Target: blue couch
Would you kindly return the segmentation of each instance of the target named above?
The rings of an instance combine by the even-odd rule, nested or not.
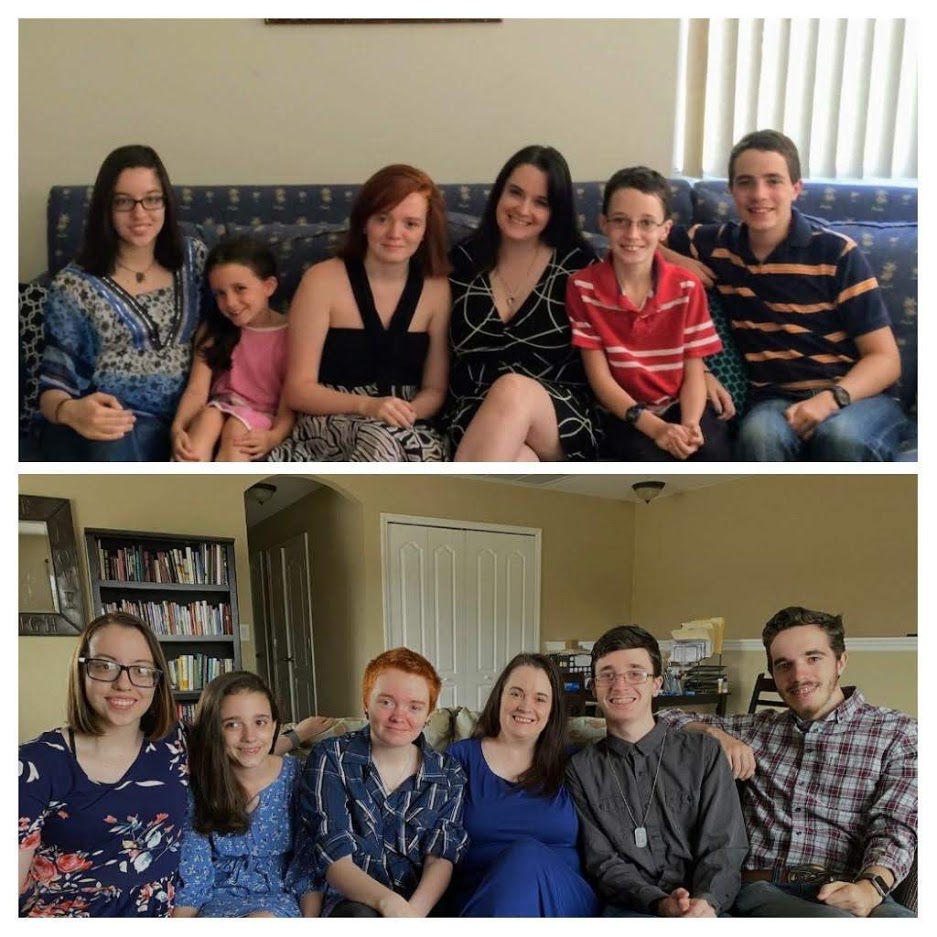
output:
[[[324,185],[294,185],[176,186],[183,228],[211,246],[226,235],[250,232],[268,241],[277,256],[282,280],[275,300],[285,309],[306,268],[331,255],[346,229],[350,207],[359,183]],[[807,215],[853,238],[865,253],[881,285],[902,356],[902,376],[897,392],[909,417],[908,431],[899,458],[916,460],[917,341],[917,188],[807,181],[797,206]],[[20,285],[21,386],[21,459],[31,457],[29,432],[36,408],[36,370],[41,348],[40,304],[50,278],[78,253],[91,190],[90,186],[52,186],[47,208],[48,271],[30,283]],[[724,180],[670,180],[675,223],[705,223],[732,220],[736,214]],[[490,190],[490,184],[442,184],[448,212],[450,241],[458,240],[474,229]],[[747,391],[744,368],[716,299],[712,311],[727,350],[710,364],[744,408]],[[577,206],[584,231],[596,232],[604,182],[576,183]],[[607,242],[600,234],[587,235],[600,253]]]

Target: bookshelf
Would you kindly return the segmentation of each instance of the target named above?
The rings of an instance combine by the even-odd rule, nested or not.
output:
[[[111,610],[132,613],[150,625],[161,643],[169,665],[169,676],[180,715],[191,718],[202,688],[220,673],[241,667],[237,591],[233,539],[104,529],[86,529],[85,536],[95,617]]]

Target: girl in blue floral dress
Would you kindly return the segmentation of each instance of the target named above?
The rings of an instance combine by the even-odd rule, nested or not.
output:
[[[138,618],[122,613],[109,613],[90,622],[73,654],[68,675],[68,726],[46,732],[19,748],[19,915],[35,917],[90,917],[169,916],[186,809],[187,772],[184,736],[176,719],[164,656],[156,637]]]
[[[181,885],[173,917],[281,917],[318,916],[323,895],[314,889],[312,874],[293,861],[301,762],[273,754],[279,723],[278,709],[268,686],[255,674],[237,670],[214,679],[201,695],[191,738],[190,761],[192,776],[189,817],[183,840],[180,870]]]

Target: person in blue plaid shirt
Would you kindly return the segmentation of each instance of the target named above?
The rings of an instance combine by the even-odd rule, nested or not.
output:
[[[775,614],[762,631],[768,666],[787,710],[721,717],[669,710],[659,715],[669,723],[709,734],[719,740],[743,789],[742,804],[750,842],[734,913],[752,916],[791,917],[912,917],[913,913],[888,895],[910,871],[917,847],[917,720],[897,711],[868,704],[859,689],[839,685],[847,658],[842,617],[799,607],[788,607]]]
[[[435,707],[442,682],[427,659],[404,647],[384,652],[369,663],[365,671],[362,696],[369,724],[360,731],[325,740],[314,747],[305,766],[300,799],[304,823],[298,847],[324,883],[323,916],[368,917],[427,917],[446,890],[455,864],[462,857],[469,840],[462,823],[465,782],[464,770],[456,760],[429,747],[421,731]]]

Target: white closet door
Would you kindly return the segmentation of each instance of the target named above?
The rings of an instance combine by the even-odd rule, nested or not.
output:
[[[519,650],[537,651],[539,644],[539,549],[534,534],[460,529],[430,525],[391,522],[387,524],[384,561],[387,647],[408,646],[431,660],[443,681],[439,705],[480,708],[503,665]]]

